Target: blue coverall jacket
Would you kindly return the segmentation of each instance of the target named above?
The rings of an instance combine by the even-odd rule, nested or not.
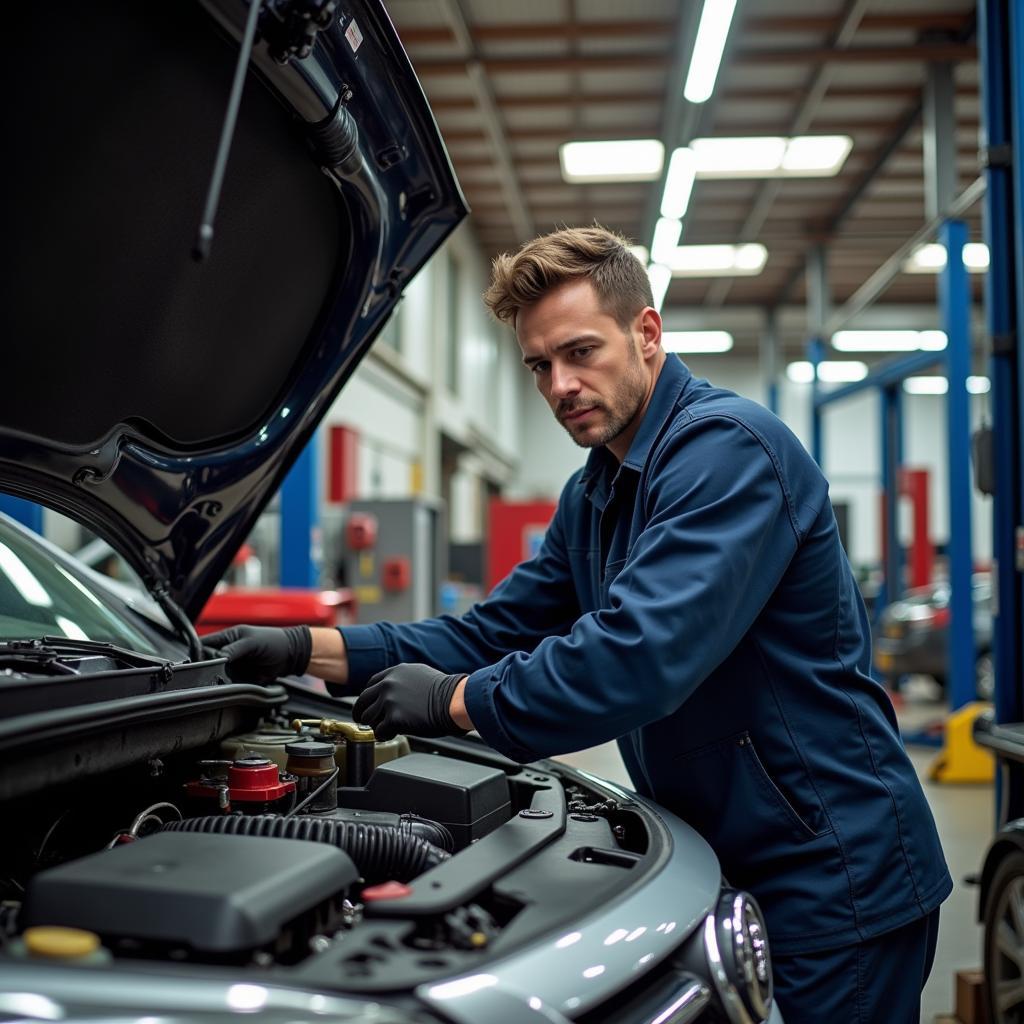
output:
[[[638,432],[621,466],[606,448],[597,448],[565,487],[540,551],[461,618],[444,617],[411,624],[380,624],[343,628],[353,685],[399,662],[427,662],[448,673],[467,672],[466,707],[479,733],[493,748],[522,763],[616,739],[635,787],[695,827],[715,850],[729,883],[752,891],[765,912],[774,953],[788,955],[839,947],[884,933],[931,912],[953,888],[929,807],[900,740],[888,695],[870,676],[870,641],[865,609],[838,537],[825,477],[789,429],[765,408],[694,377],[676,357],[668,356]]]

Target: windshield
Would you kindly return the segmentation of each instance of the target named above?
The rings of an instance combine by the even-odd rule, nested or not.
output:
[[[45,547],[36,544],[29,537],[0,520],[0,641],[35,639],[47,635],[106,642],[141,653],[158,654],[151,642],[53,556]]]

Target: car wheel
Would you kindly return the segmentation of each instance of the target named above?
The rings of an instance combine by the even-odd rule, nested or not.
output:
[[[991,652],[984,652],[978,655],[975,664],[976,696],[979,700],[992,702],[994,696],[994,688],[995,684],[994,673],[994,665]]]
[[[1024,1019],[1024,852],[1015,849],[1002,860],[994,876],[986,903],[984,926],[984,965],[986,995],[989,1005],[989,1020],[994,1024],[1010,1024]]]

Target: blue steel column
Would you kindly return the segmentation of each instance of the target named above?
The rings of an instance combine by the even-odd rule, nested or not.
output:
[[[762,381],[763,381],[767,406],[771,412],[778,414],[779,408],[778,382],[779,364],[779,349],[778,320],[775,310],[768,310],[766,314],[760,339],[759,350]]]
[[[807,317],[810,340],[808,350],[813,370],[812,389],[812,455],[819,466],[823,465],[823,443],[821,414],[818,405],[818,399],[820,395],[819,366],[825,358],[825,345],[824,330],[830,312],[831,302],[827,270],[827,260],[825,248],[819,245],[812,248],[808,255],[806,269]]]
[[[963,261],[963,248],[967,241],[967,226],[961,221],[946,221],[940,230],[939,239],[947,251],[946,265],[939,277],[939,297],[943,326],[947,336],[947,371],[948,377],[947,408],[949,497],[950,503],[949,534],[949,571],[951,587],[949,645],[950,678],[949,695],[951,709],[955,710],[975,698],[974,674],[975,654],[971,584],[973,564],[971,517],[970,431],[969,400],[966,384],[971,358],[970,318],[970,295],[966,268]]]
[[[902,405],[900,383],[896,382],[879,387],[880,410],[881,474],[881,487],[885,496],[883,529],[884,537],[883,582],[875,602],[874,617],[876,622],[887,604],[899,599],[903,591],[902,570],[902,554],[898,531],[899,488],[898,475],[903,455]]]
[[[1014,228],[1014,267],[1016,314],[1014,321],[1016,344],[1020,344],[1020,316],[1024,309],[1024,281],[1021,273],[1024,268],[1024,170],[1024,68],[1024,13],[1018,1],[1009,4],[1009,55],[1013,166],[1012,177],[1012,212]],[[1011,393],[1017,416],[1014,450],[1018,465],[1024,456],[1024,360],[1018,359]],[[1017,519],[1014,527],[1015,533],[1022,530],[1021,519],[1024,515],[1024,493],[1018,491]],[[1015,620],[1017,629],[1024,635],[1024,601],[1017,601]],[[1022,685],[1020,671],[1015,680],[1018,687]],[[1024,565],[1017,561],[1017,572],[1024,570]],[[1018,596],[1021,586],[1018,581]]]
[[[1021,521],[1020,429],[1017,345],[1012,342],[1016,334],[1015,269],[1013,229],[1014,208],[1010,167],[1005,163],[986,166],[986,193],[983,210],[984,237],[990,252],[990,266],[985,278],[985,298],[988,333],[993,340],[990,368],[996,490],[993,500],[993,655],[995,674],[994,704],[997,722],[1018,722],[1024,719],[1024,695],[1021,684],[1021,576],[1015,569],[1014,530]],[[980,0],[977,10],[982,95],[981,112],[982,132],[980,142],[983,150],[1009,145],[1012,140],[1008,43],[1010,35],[1004,0]],[[1021,134],[1018,130],[1016,152],[1021,153]],[[1020,206],[1015,221],[1020,239]],[[1018,126],[1022,107],[1016,108]]]
[[[319,517],[319,434],[314,434],[284,480],[280,494],[280,584],[286,587],[315,587],[319,585],[321,547]]]
[[[35,503],[20,498],[5,494],[0,494],[0,511],[31,529],[37,533],[42,534],[43,530],[42,513],[42,507]]]
[[[823,342],[821,338],[815,337],[808,343],[807,350],[813,373],[811,388],[812,421],[811,428],[811,454],[820,467],[823,463],[823,434],[822,415],[818,401],[820,394],[819,367],[824,358],[825,351]]]

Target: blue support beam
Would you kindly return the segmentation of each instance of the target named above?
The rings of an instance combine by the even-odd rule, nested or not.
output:
[[[822,339],[817,337],[808,342],[808,358],[811,363],[813,372],[811,397],[812,401],[811,450],[812,456],[819,466],[823,466],[823,426],[820,411],[820,402],[821,396],[819,374],[819,368],[825,357],[825,347]]]
[[[285,587],[318,587],[320,580],[321,545],[319,514],[319,435],[315,433],[290,470],[281,488],[280,497],[280,584]]]
[[[759,344],[761,375],[764,382],[767,406],[771,412],[777,415],[779,411],[779,390],[778,386],[779,364],[779,347],[778,324],[775,312],[770,310],[766,314]]]
[[[1024,310],[1024,199],[1024,98],[1024,13],[1020,3],[1012,2],[1009,6],[1009,50],[1008,61],[1010,85],[1010,114],[1012,149],[1012,202],[1011,211],[1014,227],[1014,282],[1015,315],[1012,334],[1014,346],[1019,352],[1020,340],[1020,317]],[[1017,354],[1015,376],[1010,390],[1016,415],[1013,443],[1018,466],[1024,455],[1024,363]],[[1015,625],[1019,635],[1024,635],[1024,600],[1020,599],[1020,585],[1019,574],[1024,569],[1019,551],[1014,571],[1018,578],[1018,599],[1015,609]],[[1017,518],[1014,525],[1015,538],[1024,542],[1022,519],[1024,515],[1024,491],[1017,489]],[[1017,688],[1022,687],[1020,667],[1014,678]],[[1018,479],[1018,487],[1024,485],[1024,479]],[[1003,571],[1011,571],[1008,564]]]
[[[949,505],[949,575],[951,589],[949,663],[950,675],[948,691],[952,711],[975,699],[975,644],[973,624],[972,582],[973,564],[971,521],[970,425],[969,400],[966,384],[971,362],[970,311],[970,292],[962,250],[968,239],[966,225],[961,221],[947,221],[941,228],[938,239],[947,251],[946,265],[939,276],[939,302],[944,330],[947,336],[946,362],[948,379],[947,406]]]
[[[1015,571],[1015,527],[1022,521],[1019,365],[1015,336],[1020,297],[1015,296],[1014,287],[1021,287],[1014,250],[1014,224],[1021,245],[1021,206],[1013,203],[1014,180],[1008,163],[990,162],[985,170],[986,193],[983,211],[984,237],[990,253],[990,266],[985,278],[985,302],[988,332],[993,341],[989,370],[991,382],[990,400],[994,418],[993,451],[996,492],[993,498],[993,656],[995,675],[994,706],[998,723],[1024,721],[1024,693],[1022,687],[1021,575]],[[978,37],[981,78],[981,151],[1007,146],[1012,142],[1009,40],[1011,36],[1004,0],[981,0],[978,5]],[[1016,103],[1017,153],[1021,153],[1021,112],[1024,104]],[[1021,97],[1021,69],[1015,68],[1016,96]],[[1020,169],[1015,159],[1018,195],[1020,188]],[[1015,28],[1019,36],[1021,28],[1019,16]]]
[[[855,394],[874,388],[883,388],[894,385],[900,385],[907,377],[916,375],[943,363],[945,356],[940,352],[920,352],[910,356],[886,362],[875,368],[862,379],[818,395],[814,400],[817,406],[822,407],[838,401],[842,401]]]
[[[899,469],[903,460],[902,404],[900,386],[892,383],[880,388],[880,434],[882,454],[882,488],[885,495],[884,536],[883,582],[875,602],[875,615],[876,621],[888,603],[898,599],[903,590],[902,565],[903,561],[898,529],[899,485]]]
[[[43,510],[40,505],[20,498],[5,494],[0,494],[0,512],[4,513],[39,534],[43,534]]]

